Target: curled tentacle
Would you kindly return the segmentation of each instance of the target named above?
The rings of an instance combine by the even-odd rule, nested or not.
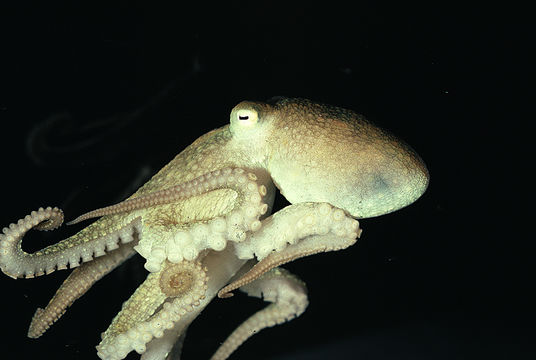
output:
[[[234,330],[220,346],[211,358],[211,360],[225,360],[242,344],[249,338],[263,329],[283,323],[301,315],[305,310],[308,305],[307,290],[305,284],[295,276],[283,269],[276,268],[264,274],[255,281],[240,288],[250,296],[257,297],[272,303],[265,308],[255,313]]]
[[[28,332],[28,337],[33,338],[38,338],[55,322],[63,315],[68,307],[88,290],[96,282],[118,266],[135,253],[133,246],[136,242],[134,241],[115,250],[104,256],[98,258],[91,262],[82,264],[81,266],[73,270],[44,309],[38,308],[33,317]]]
[[[244,170],[237,168],[226,168],[211,172],[176,186],[161,190],[145,195],[135,196],[117,204],[94,210],[82,215],[67,223],[68,225],[75,224],[88,219],[109,215],[118,214],[146,208],[154,206],[167,204],[171,203],[217,189],[228,187],[233,187],[232,175],[242,174]],[[255,175],[251,173],[247,175],[251,180],[256,181]],[[266,193],[266,188],[260,191]],[[232,181],[224,181],[229,179]]]
[[[253,281],[271,269],[300,258],[324,252],[341,250],[354,244],[361,233],[358,221],[345,214],[342,210],[325,203],[298,203],[288,207],[271,216],[260,231],[252,234],[246,242],[236,245],[236,253],[241,258],[250,258],[255,254],[260,261],[241,277],[219,291],[218,296],[224,298],[232,296],[232,291]],[[272,236],[277,233],[280,236]]]
[[[212,300],[219,289],[227,283],[229,279],[239,272],[241,273],[246,271],[250,268],[249,264],[244,265],[246,261],[237,258],[231,246],[220,252],[208,252],[202,261],[202,266],[207,268],[206,273],[210,274],[207,284],[207,288],[205,298],[201,300],[199,306],[194,307],[193,311],[186,314],[178,321],[174,323],[174,327],[164,332],[164,336],[160,338],[155,338],[146,345],[146,351],[141,358],[143,360],[168,359],[180,359],[181,345],[188,327],[191,323]]]
[[[110,224],[104,222],[100,224],[94,224],[92,229],[88,228],[69,238],[33,253],[24,252],[21,247],[22,238],[32,228],[40,230],[51,230],[60,226],[63,220],[63,213],[60,209],[49,207],[45,209],[41,208],[3,230],[3,234],[0,234],[0,267],[4,273],[14,278],[24,277],[29,278],[51,273],[56,270],[66,269],[68,265],[72,268],[80,266],[80,261],[85,262],[89,261],[119,247],[119,242],[128,243],[132,241],[134,232],[138,231],[141,223],[139,218],[133,220],[125,226],[114,231],[110,231],[103,235],[92,238],[90,234],[99,234],[97,230],[110,228]]]
[[[110,326],[102,336],[102,341],[97,347],[99,358],[107,360],[118,360],[124,358],[130,351],[134,350],[141,354],[145,352],[147,343],[154,338],[160,338],[164,335],[164,331],[172,328],[182,318],[193,311],[206,296],[208,278],[205,269],[201,264],[186,261],[178,264],[167,263],[159,273],[150,273],[145,281],[136,291],[129,300],[123,304],[121,312],[115,317]]]
[[[175,190],[181,196],[189,196],[200,195],[215,189],[232,189],[237,195],[228,211],[213,218],[186,224],[174,224],[166,226],[168,236],[159,234],[157,239],[144,237],[135,248],[147,261],[144,267],[151,272],[158,272],[165,260],[175,263],[179,263],[184,260],[192,261],[197,258],[200,252],[206,249],[221,251],[226,247],[228,241],[241,242],[245,240],[248,232],[257,231],[261,226],[260,218],[267,212],[268,207],[263,198],[268,194],[265,185],[259,185],[257,177],[252,173],[246,173],[242,168],[232,169],[228,168],[223,170],[209,173],[184,186],[176,186],[170,194]],[[157,198],[162,199],[162,193],[158,192],[143,196],[149,199]],[[154,204],[152,200],[147,203]],[[194,187],[193,182],[198,182]]]

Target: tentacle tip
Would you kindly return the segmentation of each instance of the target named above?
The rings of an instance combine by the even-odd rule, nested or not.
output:
[[[234,296],[235,295],[231,292],[220,291],[219,293],[218,291],[218,297],[223,299],[230,298]]]
[[[66,222],[67,227],[68,226],[76,224],[80,222],[81,222],[80,218],[75,218],[75,219],[68,222]]]
[[[32,339],[36,339],[42,336],[44,332],[45,331],[42,331],[38,332],[34,330],[36,329],[31,328],[28,330],[27,337]]]
[[[30,329],[27,334],[27,337],[31,339],[36,339],[40,337],[40,335],[34,334],[31,329]]]
[[[30,338],[35,339],[40,337],[47,330],[45,329],[40,328],[38,324],[41,317],[44,312],[44,308],[37,308],[34,314],[30,325],[28,330],[27,337]]]

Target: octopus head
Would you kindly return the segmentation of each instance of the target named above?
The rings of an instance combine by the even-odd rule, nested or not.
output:
[[[415,151],[402,141],[350,110],[316,103],[303,99],[278,98],[274,103],[247,102],[239,103],[232,111],[230,130],[234,137],[241,139],[257,162],[263,163],[279,190],[291,203],[306,202],[326,202],[343,209],[356,218],[363,218],[383,215],[411,204],[423,194],[429,182],[429,175],[425,165]]]

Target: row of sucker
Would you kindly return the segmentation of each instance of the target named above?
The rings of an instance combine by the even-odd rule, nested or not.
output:
[[[248,284],[240,289],[250,296],[261,298],[265,301],[272,303],[251,316],[236,328],[219,347],[210,360],[227,360],[231,354],[249,338],[266,328],[281,324],[303,314],[308,305],[307,290],[305,284],[301,280],[284,269],[279,268],[275,268],[263,275],[253,283]]]
[[[184,316],[193,311],[205,297],[208,279],[205,268],[199,263],[184,261],[179,264],[169,264],[161,273],[159,279],[160,289],[168,299],[157,312],[144,321],[136,322],[129,328],[120,333],[112,332],[113,323],[107,331],[103,334],[101,343],[97,346],[98,356],[104,360],[119,360],[125,358],[129,352],[133,350],[140,354],[145,353],[147,344],[154,338],[161,338],[166,330],[172,329],[175,324]]]
[[[361,232],[358,221],[346,215],[344,211],[327,203],[306,204],[298,204],[303,208],[291,214],[285,214],[285,209],[273,215],[271,225],[264,225],[262,230],[246,241],[240,244],[235,247],[237,256],[242,259],[250,259],[255,256],[257,260],[261,260],[274,251],[279,252],[283,250],[288,246],[296,243],[309,236],[316,235],[323,235],[331,233],[340,237],[351,238],[355,238],[360,236]]]
[[[64,314],[68,307],[72,305],[74,301],[81,297],[92,285],[122,263],[128,258],[135,253],[133,246],[136,242],[136,240],[111,252],[105,256],[100,257],[91,262],[83,264],[77,268],[70,274],[44,309],[38,308],[33,317],[28,332],[28,338],[38,338],[54,323]]]
[[[172,187],[139,196],[135,195],[128,199],[117,204],[97,209],[84,214],[67,223],[69,225],[75,224],[92,218],[129,212],[154,206],[173,203],[183,199],[189,198],[213,190],[227,187],[225,182],[226,178],[244,174],[244,170],[240,168],[223,168],[205,174],[191,180]],[[254,174],[248,172],[247,176],[252,176],[256,178]]]
[[[30,229],[45,230],[51,230],[60,226],[63,221],[63,212],[58,208],[47,207],[46,209],[40,208],[25,217],[3,229],[3,234],[0,234],[0,267],[5,274],[14,278],[29,278],[51,273],[56,270],[79,267],[81,261],[86,262],[91,261],[95,257],[103,256],[109,251],[117,249],[121,243],[129,243],[134,239],[133,234],[141,230],[141,218],[137,218],[123,227],[106,235],[92,239],[83,239],[84,241],[73,240],[69,238],[33,253],[27,253],[22,250],[21,245],[23,237]]]
[[[326,203],[298,203],[289,206],[273,215],[266,220],[261,231],[251,235],[247,242],[235,245],[235,252],[239,258],[246,259],[252,258],[256,254],[260,259],[248,272],[224,287],[218,293],[218,297],[228,297],[233,296],[231,292],[255,280],[271,269],[300,258],[324,252],[342,250],[354,244],[361,233],[358,221],[349,216],[341,209],[332,206]],[[283,236],[276,241],[272,237]],[[274,245],[280,245],[275,252]]]
[[[215,171],[196,179],[195,187],[190,190],[199,194],[216,189],[227,188],[236,191],[238,195],[236,204],[230,212],[223,216],[217,217],[207,221],[201,221],[195,222],[181,230],[177,231],[173,236],[158,243],[150,241],[141,241],[135,248],[146,260],[145,268],[152,273],[160,270],[163,263],[166,259],[172,263],[178,263],[184,260],[194,260],[202,250],[209,249],[220,251],[226,247],[227,241],[240,242],[245,241],[247,233],[256,231],[262,226],[259,218],[267,212],[269,206],[262,201],[267,192],[266,187],[258,184],[256,175],[252,173],[246,173],[242,168],[226,169]]]

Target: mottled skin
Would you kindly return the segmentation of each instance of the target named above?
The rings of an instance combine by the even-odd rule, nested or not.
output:
[[[301,257],[321,252],[343,249],[353,244],[361,232],[355,219],[383,215],[411,204],[426,190],[429,176],[424,164],[410,147],[351,111],[300,99],[279,99],[270,103],[242,102],[232,110],[229,124],[200,137],[177,156],[125,202],[89,213],[75,221],[99,216],[103,217],[71,237],[33,254],[24,253],[20,248],[22,237],[31,228],[53,228],[61,223],[62,215],[59,209],[42,209],[6,229],[0,237],[0,266],[5,273],[13,277],[30,277],[70,266],[75,268],[82,257],[83,264],[74,270],[45,310],[37,310],[28,335],[37,338],[80,296],[95,282],[137,251],[147,259],[146,267],[150,272],[146,280],[125,304],[104,335],[98,350],[102,359],[122,359],[131,349],[143,354],[142,358],[164,359],[171,353],[173,344],[182,342],[186,328],[214,296],[227,297],[237,288],[273,303],[240,326],[217,351],[213,358],[223,360],[254,332],[300,315],[308,304],[304,283],[276,266]],[[275,190],[274,184],[292,205],[269,217]]]

